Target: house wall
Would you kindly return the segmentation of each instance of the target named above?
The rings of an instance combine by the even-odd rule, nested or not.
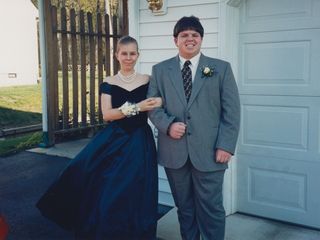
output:
[[[180,17],[193,15],[199,17],[205,29],[205,34],[202,47],[202,50],[204,54],[214,57],[218,57],[219,53],[219,1],[213,0],[210,1],[206,0],[191,1],[191,0],[184,1],[172,0],[167,2],[167,14],[156,16],[148,9],[147,2],[144,0],[140,0],[139,13],[139,35],[140,51],[141,55],[140,60],[140,71],[147,73],[151,73],[151,69],[154,64],[177,54],[177,50],[172,37],[173,29],[176,22]]]
[[[0,0],[0,29],[1,33],[0,44],[0,86],[24,85],[37,83],[38,73],[37,33],[36,17],[39,15],[36,7],[32,4],[30,0],[12,0],[8,1],[4,0]]]

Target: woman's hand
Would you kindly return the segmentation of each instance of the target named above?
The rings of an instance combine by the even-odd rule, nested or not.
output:
[[[153,99],[156,101],[155,108],[157,107],[161,107],[162,105],[162,98],[160,97],[154,97]]]
[[[141,112],[153,110],[154,108],[159,107],[162,105],[162,99],[159,97],[150,97],[152,98],[148,98],[144,100],[143,100],[137,104],[140,109]]]

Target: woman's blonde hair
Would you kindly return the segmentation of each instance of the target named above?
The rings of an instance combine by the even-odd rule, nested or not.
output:
[[[134,43],[135,44],[137,48],[137,53],[138,51],[138,44],[136,39],[128,35],[124,36],[123,36],[118,40],[117,45],[117,53],[119,50],[119,46],[122,45],[126,45],[132,43]]]

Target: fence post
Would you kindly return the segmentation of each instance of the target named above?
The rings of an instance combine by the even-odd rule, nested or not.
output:
[[[95,54],[96,50],[96,46],[94,33],[92,15],[89,11],[87,14],[88,25],[89,41],[89,49],[90,69],[90,123],[91,125],[95,125],[95,77],[96,59],[95,61],[96,56]]]
[[[61,14],[61,47],[62,69],[62,82],[63,90],[62,88],[63,96],[62,102],[63,108],[62,107],[63,116],[62,120],[63,122],[63,129],[65,129],[69,128],[69,87],[68,66],[68,45],[67,26],[67,22],[66,9],[67,8],[63,7],[60,12]]]
[[[104,62],[105,68],[105,72],[106,76],[110,76],[111,72],[111,59],[113,58],[110,58],[111,54],[110,48],[110,36],[109,38],[110,32],[110,30],[109,23],[110,25],[109,16],[108,14],[105,14],[104,18],[105,24],[104,23],[105,29],[105,64]]]
[[[73,111],[73,122],[72,127],[74,128],[78,127],[78,110],[79,112],[78,104],[79,106],[78,97],[78,93],[79,89],[78,82],[78,50],[76,34],[76,14],[74,9],[70,9],[70,20],[71,40],[71,47],[72,75],[72,80],[73,85],[72,88],[73,90],[72,95],[73,99],[72,103],[73,108],[72,113]]]
[[[118,18],[115,14],[113,17],[112,15],[113,22],[112,20],[113,30],[113,36],[114,34],[113,41],[113,74],[116,75],[118,71],[119,67],[118,61],[115,55],[115,54],[117,50],[118,33]]]
[[[87,92],[86,87],[87,89],[86,78],[86,66],[87,68],[86,59],[86,51],[85,47],[86,43],[85,32],[85,20],[84,11],[82,10],[81,9],[79,18],[80,18],[79,22],[80,40],[80,59],[81,71],[80,75],[81,87],[81,126],[83,127],[87,125],[87,117],[86,113],[87,109],[86,92]]]
[[[97,42],[98,68],[98,87],[99,87],[103,80],[103,56],[102,37],[102,23],[101,14],[99,13],[98,12],[96,16],[97,28],[97,34],[98,32]],[[101,100],[99,94],[98,96],[98,117],[99,123],[102,123],[103,121],[101,107]]]

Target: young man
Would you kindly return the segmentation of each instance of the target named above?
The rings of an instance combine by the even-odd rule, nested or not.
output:
[[[177,208],[181,234],[183,239],[188,240],[202,239],[207,240],[223,240],[225,232],[225,211],[223,206],[222,187],[225,170],[229,161],[235,150],[239,130],[240,112],[239,95],[230,64],[224,61],[207,57],[200,52],[204,31],[198,17],[182,17],[175,25],[173,34],[175,44],[180,52],[177,56],[157,64],[153,67],[148,96],[155,96],[163,98],[163,106],[150,112],[149,117],[159,131],[158,140],[158,160],[160,165],[164,166]]]

